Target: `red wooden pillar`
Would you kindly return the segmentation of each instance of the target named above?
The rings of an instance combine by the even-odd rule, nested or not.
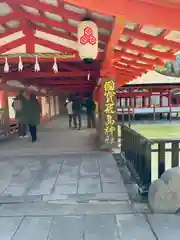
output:
[[[5,134],[9,134],[10,130],[10,122],[9,113],[8,98],[8,92],[4,91],[0,91],[0,108],[4,110],[4,112],[2,116],[1,123],[2,123],[4,128]]]
[[[4,108],[4,102],[5,104],[4,99],[5,96],[4,91],[0,91],[0,108]]]
[[[149,95],[148,99],[149,107],[151,107],[152,103],[152,95]]]
[[[49,107],[48,113],[49,117],[50,120],[51,118],[51,109],[50,100],[50,96],[48,95],[47,94],[46,99],[47,103]]]
[[[163,105],[163,96],[161,91],[160,93],[160,107],[164,106]]]
[[[146,107],[146,96],[142,96],[142,107]]]
[[[56,102],[56,96],[53,96],[54,109],[55,115],[56,117],[57,114],[57,112],[56,105],[57,107]]]
[[[168,91],[168,106],[171,106],[172,102],[172,94],[170,88]]]
[[[136,97],[135,95],[134,97],[134,108],[135,108],[137,104]]]
[[[125,101],[125,107],[128,107],[128,98],[126,96]]]
[[[132,96],[130,96],[129,99],[129,106],[132,107]]]

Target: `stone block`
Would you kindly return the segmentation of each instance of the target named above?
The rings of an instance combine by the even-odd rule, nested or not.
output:
[[[176,213],[180,207],[180,187],[179,189],[180,183],[180,167],[176,167],[168,170],[164,172],[160,178],[152,183],[149,190],[148,196],[149,204],[153,212],[161,213],[165,212],[166,213]]]

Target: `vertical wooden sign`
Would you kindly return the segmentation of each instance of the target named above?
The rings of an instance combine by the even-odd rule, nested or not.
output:
[[[117,144],[117,113],[116,94],[116,82],[114,78],[107,78],[103,81],[102,85],[103,83],[103,131],[104,147],[109,148],[111,148]]]

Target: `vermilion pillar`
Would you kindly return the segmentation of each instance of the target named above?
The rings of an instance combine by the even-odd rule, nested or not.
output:
[[[57,115],[57,111],[56,107],[57,109],[56,100],[56,96],[53,96],[53,101],[54,99],[53,103],[54,101],[54,107],[55,117]]]
[[[10,125],[9,113],[8,98],[8,93],[4,91],[0,91],[0,109],[2,110],[1,121],[0,119],[1,123],[1,124],[4,130],[5,134],[8,134],[9,133]]]

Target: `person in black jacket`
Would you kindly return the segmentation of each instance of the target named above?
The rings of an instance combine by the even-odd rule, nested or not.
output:
[[[81,121],[82,105],[82,100],[78,94],[76,94],[75,98],[74,98],[72,106],[73,112],[73,117],[75,129],[76,129],[80,130],[81,128]],[[78,128],[77,125],[77,119],[78,121]]]
[[[95,128],[95,112],[96,106],[94,102],[91,97],[92,96],[89,96],[86,102],[86,106],[87,122],[87,127],[90,128]]]

